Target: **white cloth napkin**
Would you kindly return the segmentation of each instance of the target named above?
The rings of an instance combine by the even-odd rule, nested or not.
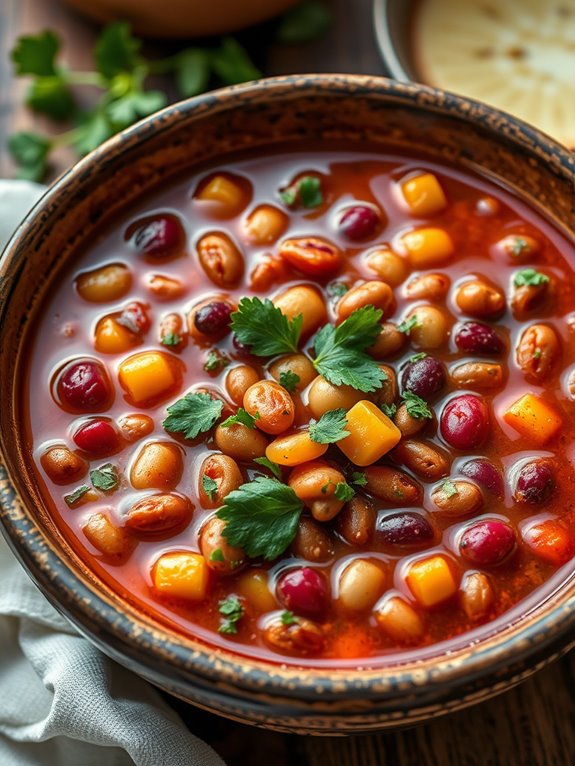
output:
[[[83,637],[53,608],[32,583],[0,535],[0,766],[144,766],[226,766],[220,757],[205,743],[191,734],[152,686],[109,659]],[[0,181],[0,253],[16,225],[42,193],[44,187],[26,182]]]

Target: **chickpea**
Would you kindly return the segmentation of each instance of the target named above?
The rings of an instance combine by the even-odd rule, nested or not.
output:
[[[187,344],[187,334],[183,327],[183,320],[179,314],[174,312],[168,314],[163,317],[160,323],[160,340],[162,344],[174,351],[181,351]]]
[[[263,433],[254,428],[249,428],[242,424],[234,424],[227,427],[218,426],[215,431],[214,438],[217,448],[223,453],[236,460],[247,462],[253,461],[254,458],[264,456],[268,442]]]
[[[225,385],[227,392],[234,403],[240,407],[243,403],[244,395],[249,388],[260,380],[260,375],[254,367],[245,364],[231,368],[227,374],[225,381]]]
[[[406,405],[402,404],[398,409],[393,419],[396,425],[401,432],[403,437],[407,438],[413,436],[421,431],[427,424],[429,422],[429,418],[417,418],[411,415],[408,410]]]
[[[289,288],[273,299],[274,305],[281,310],[290,320],[301,314],[303,317],[301,337],[308,337],[327,321],[327,313],[324,299],[316,289],[307,285],[300,285]]]
[[[288,223],[288,219],[285,213],[279,209],[271,205],[260,205],[249,214],[244,224],[244,231],[249,241],[254,245],[263,246],[274,243],[286,230]]]
[[[226,235],[222,233],[212,233],[202,237],[197,244],[197,250],[200,263],[209,279],[218,286],[224,288],[235,288],[243,277],[244,269],[244,259],[243,255],[235,243]]]
[[[132,283],[132,275],[128,267],[122,264],[110,264],[79,275],[76,281],[76,288],[81,297],[90,302],[99,303],[115,301],[125,296],[130,290]]]
[[[475,279],[463,283],[458,289],[455,298],[456,304],[463,313],[473,317],[485,319],[495,319],[501,316],[504,312],[506,303],[504,294],[500,289],[479,279]]]
[[[525,330],[521,336],[516,352],[517,361],[526,378],[536,382],[544,380],[550,375],[557,363],[560,353],[560,345],[558,335],[552,327],[541,324],[534,324]]]
[[[386,575],[381,562],[375,560],[361,559],[356,559],[349,564],[340,575],[339,584],[338,602],[344,609],[352,611],[364,611],[371,608],[380,597],[385,587]]]
[[[291,546],[291,551],[298,557],[314,562],[322,562],[328,560],[333,554],[333,549],[330,536],[322,527],[306,516],[302,516],[299,521],[297,532]]]
[[[130,482],[135,489],[148,489],[152,488],[163,489],[173,489],[179,483],[183,470],[183,452],[179,445],[169,442],[149,442],[143,446],[135,459],[130,472]]]
[[[278,616],[267,624],[264,631],[264,640],[271,648],[283,654],[305,655],[318,653],[323,648],[324,642],[323,632],[320,626],[310,620],[298,617],[295,622],[287,625],[282,622],[281,617]]]
[[[225,536],[226,522],[216,516],[211,516],[201,529],[199,540],[200,550],[209,568],[223,575],[230,574],[238,571],[246,562],[246,555],[240,547],[230,545]]]
[[[147,286],[148,290],[159,300],[165,300],[170,301],[180,299],[186,292],[186,287],[181,281],[175,278],[162,275],[155,274],[148,279]]]
[[[128,536],[124,530],[114,525],[106,514],[101,513],[91,514],[82,530],[87,539],[98,551],[111,558],[116,558],[123,557],[133,549],[135,542]]]
[[[40,462],[44,470],[52,481],[56,484],[61,485],[65,485],[73,483],[85,476],[88,470],[88,463],[81,457],[63,445],[57,445],[49,448],[40,458]]]
[[[371,503],[365,498],[356,495],[349,501],[337,517],[337,527],[338,531],[349,545],[359,547],[367,544],[372,537],[375,529],[376,513]]]
[[[450,466],[449,456],[437,447],[421,441],[411,440],[406,440],[401,442],[394,450],[394,458],[403,463],[411,470],[423,478],[431,481],[440,479],[448,474]]]
[[[403,347],[407,339],[406,335],[397,329],[396,323],[388,322],[381,323],[380,333],[376,341],[367,351],[375,358],[378,359],[386,358],[395,354]]]
[[[469,619],[476,621],[484,618],[489,612],[495,600],[495,594],[492,586],[489,577],[483,573],[477,572],[471,572],[464,575],[461,586],[460,593],[460,601],[462,607]]]
[[[256,422],[256,427],[268,434],[276,435],[283,432],[292,426],[295,415],[294,401],[284,387],[273,381],[263,380],[251,385],[244,395],[243,405],[246,411],[254,417],[258,416]]]
[[[201,505],[205,508],[215,508],[221,505],[229,493],[239,488],[244,482],[241,472],[235,460],[227,455],[219,454],[211,454],[203,460],[199,471],[198,488],[198,494]],[[205,477],[215,482],[217,487],[208,493],[205,488],[203,481]]]
[[[415,318],[416,323],[410,332],[410,339],[414,347],[418,349],[429,350],[435,350],[445,345],[449,335],[449,326],[445,313],[440,309],[433,306],[418,306],[409,313],[406,321]]]
[[[479,362],[470,362],[457,365],[450,370],[450,376],[452,381],[457,385],[463,388],[469,388],[479,390],[488,390],[501,388],[503,381],[503,371],[500,364],[495,364]]]
[[[375,392],[374,397],[375,402],[380,406],[384,404],[390,405],[390,404],[394,403],[398,396],[398,387],[396,374],[393,368],[387,365],[383,364],[379,365],[385,376],[380,388]]]
[[[449,518],[459,518],[472,515],[478,512],[483,504],[483,497],[481,491],[478,486],[470,482],[458,480],[459,481],[445,482],[431,493],[431,499],[436,506],[442,517]]]
[[[386,283],[392,287],[398,287],[407,277],[410,269],[407,260],[394,252],[388,248],[382,247],[375,250],[367,254],[365,261],[367,267]]]
[[[448,276],[440,273],[431,273],[414,277],[407,285],[405,289],[407,297],[413,300],[427,300],[435,302],[441,302],[446,296],[450,286],[450,280]]]
[[[365,476],[367,481],[366,490],[380,499],[398,506],[406,506],[417,505],[421,502],[422,494],[421,488],[417,482],[402,471],[386,466],[370,466],[365,469]]]
[[[354,287],[342,296],[337,305],[337,313],[338,321],[341,322],[351,315],[354,311],[365,306],[372,305],[383,312],[384,317],[388,316],[393,310],[394,298],[392,290],[389,285],[384,282],[376,281],[369,281]]]
[[[183,527],[190,519],[193,512],[193,507],[188,498],[180,495],[166,493],[149,496],[135,503],[127,512],[125,524],[127,529],[133,532],[143,534],[155,534],[168,532],[173,535],[177,529]]]
[[[420,615],[410,604],[400,597],[395,596],[385,600],[383,604],[377,607],[375,613],[375,618],[380,628],[389,635],[391,639],[401,644],[411,644],[416,643],[422,638],[424,631],[424,624]]]
[[[288,483],[297,495],[311,511],[313,517],[318,521],[322,522],[329,521],[337,515],[345,503],[335,497],[335,489],[338,484],[346,481],[344,475],[338,470],[321,461],[311,461],[295,468],[290,475]]]
[[[278,381],[280,381],[281,374],[289,372],[298,376],[299,380],[295,385],[295,391],[300,392],[305,388],[317,377],[317,373],[310,359],[305,354],[291,354],[279,358],[269,366],[269,373]]]
[[[308,394],[308,401],[309,407],[314,417],[318,419],[326,412],[330,410],[341,408],[348,410],[356,403],[365,398],[365,394],[349,386],[336,386],[330,383],[322,376],[317,376],[311,384]]]

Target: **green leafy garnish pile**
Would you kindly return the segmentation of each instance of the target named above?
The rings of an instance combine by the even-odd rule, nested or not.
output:
[[[243,425],[254,430],[256,422],[260,417],[258,413],[253,416],[249,414],[246,410],[241,407],[239,407],[236,413],[221,423],[222,428],[227,428],[239,424]]]
[[[259,356],[273,356],[281,354],[297,353],[303,319],[303,315],[298,315],[293,319],[289,319],[268,299],[242,298],[239,303],[238,308],[231,316],[231,328],[240,342],[250,347],[252,353]]]
[[[237,634],[238,630],[237,625],[244,615],[244,609],[242,604],[238,597],[232,594],[225,599],[219,602],[219,613],[223,616],[218,631],[223,634]]]
[[[527,268],[517,272],[514,277],[513,282],[516,287],[527,286],[539,286],[547,283],[550,281],[548,276],[531,268]]]

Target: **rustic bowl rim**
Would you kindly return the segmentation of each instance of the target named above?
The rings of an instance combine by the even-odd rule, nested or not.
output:
[[[483,674],[501,672],[561,638],[563,652],[575,645],[575,636],[567,631],[575,626],[575,577],[566,581],[524,620],[518,620],[479,643],[421,660],[366,669],[342,669],[284,666],[210,646],[199,640],[187,639],[154,621],[135,608],[117,609],[113,602],[82,574],[66,567],[50,544],[50,536],[32,520],[0,460],[0,514],[3,532],[20,561],[51,602],[81,630],[118,661],[132,660],[139,668],[149,669],[152,660],[176,674],[188,674],[207,683],[218,681],[232,689],[307,699],[329,695],[330,700],[357,698],[381,698],[409,690],[415,695],[422,685],[455,688]],[[541,152],[553,158],[554,171],[575,178],[575,157],[565,148],[536,129],[511,116],[473,100],[418,84],[402,83],[380,77],[364,75],[309,75],[276,77],[221,89],[168,107],[115,136],[78,163],[53,184],[16,230],[0,261],[0,279],[7,264],[24,245],[31,223],[56,203],[62,189],[81,178],[97,162],[111,161],[128,138],[141,148],[161,122],[193,119],[195,114],[204,115],[210,110],[228,110],[240,106],[246,96],[289,100],[295,94],[337,97],[355,93],[441,114],[448,113],[464,121],[480,124],[500,140],[504,137],[522,151]],[[0,458],[4,450],[3,437],[0,432]]]

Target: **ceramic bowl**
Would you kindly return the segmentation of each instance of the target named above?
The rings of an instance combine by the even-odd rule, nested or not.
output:
[[[110,590],[89,571],[59,533],[42,504],[29,463],[22,431],[22,369],[28,341],[47,291],[101,225],[173,174],[224,154],[297,140],[337,139],[350,146],[358,142],[421,154],[470,170],[477,170],[517,191],[570,239],[575,241],[575,158],[553,141],[528,126],[483,105],[433,89],[366,76],[314,75],[271,79],[218,91],[172,106],[115,137],[71,169],[48,192],[20,226],[3,257],[0,269],[0,351],[1,409],[0,494],[2,527],[16,554],[49,600],[107,654],[162,688],[194,704],[236,720],[293,732],[331,734],[364,732],[413,724],[472,704],[507,689],[575,645],[575,571],[564,571],[539,592],[537,601],[451,643],[407,652],[379,668],[312,669],[278,665],[246,658],[182,636],[144,614]]]

